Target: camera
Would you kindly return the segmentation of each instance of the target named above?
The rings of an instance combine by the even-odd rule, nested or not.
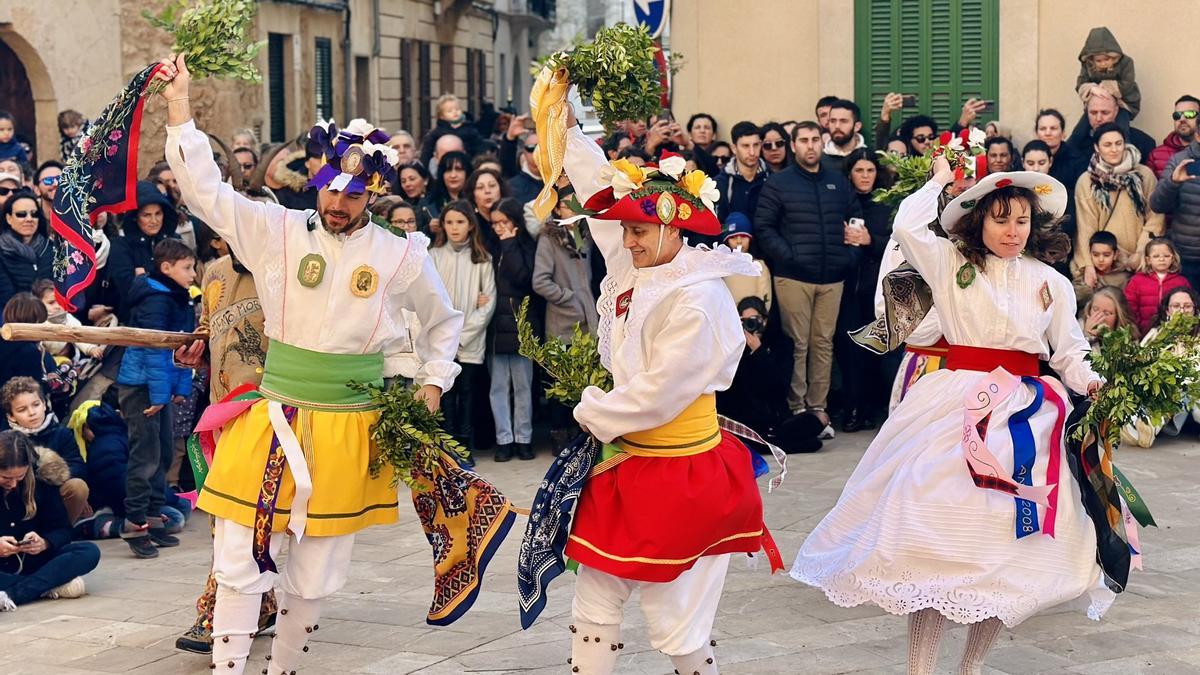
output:
[[[745,317],[740,320],[745,331],[756,334],[762,333],[764,326],[763,318],[755,316],[756,317]]]

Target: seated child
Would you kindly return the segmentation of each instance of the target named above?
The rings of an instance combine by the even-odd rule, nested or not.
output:
[[[11,428],[29,437],[35,447],[34,469],[43,481],[58,487],[71,524],[75,523],[81,516],[92,514],[87,500],[89,495],[86,467],[72,432],[59,423],[54,413],[49,410],[41,384],[31,377],[21,376],[9,380],[0,390],[0,401]]]
[[[739,303],[744,299],[752,296],[762,298],[769,313],[772,303],[772,286],[771,275],[766,266],[760,259],[754,259],[761,273],[759,277],[743,276],[731,276],[724,279],[733,296],[735,303]],[[721,242],[731,249],[749,253],[751,240],[753,235],[751,222],[745,214],[733,211],[726,219]]]
[[[1072,259],[1070,267],[1077,299],[1078,308],[1082,309],[1091,299],[1094,292],[1097,288],[1112,287],[1123,290],[1131,275],[1125,270],[1126,262],[1124,254],[1120,251],[1116,235],[1107,231],[1096,231],[1089,240],[1089,250],[1095,273],[1095,286],[1088,285],[1086,270],[1079,268]]]
[[[1091,30],[1078,57],[1081,65],[1076,85],[1078,93],[1085,104],[1097,88],[1103,89],[1116,98],[1121,111],[1117,119],[1126,126],[1139,113],[1141,100],[1140,89],[1135,79],[1135,68],[1133,59],[1124,53],[1116,39],[1107,27],[1098,27]]]
[[[48,316],[46,323],[61,325],[71,328],[82,326],[81,322],[73,315],[65,310],[58,304],[53,281],[45,278],[36,282],[33,287],[33,292],[43,303],[46,307]],[[75,357],[103,358],[105,351],[103,346],[80,342],[72,343],[49,341],[42,341],[43,347],[57,360],[65,357],[68,361]]]
[[[1141,333],[1144,334],[1149,331],[1158,313],[1162,298],[1166,297],[1172,290],[1182,287],[1190,287],[1190,283],[1181,273],[1181,263],[1174,246],[1168,238],[1160,237],[1149,240],[1145,247],[1142,264],[1139,270],[1129,281],[1124,291],[1134,319]]]
[[[1097,289],[1082,311],[1080,325],[1086,338],[1093,350],[1098,349],[1102,332],[1129,327],[1136,338],[1140,333],[1131,315],[1128,304],[1120,290],[1114,287],[1109,286]]]

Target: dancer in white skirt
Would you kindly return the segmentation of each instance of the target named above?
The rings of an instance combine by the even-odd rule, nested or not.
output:
[[[870,601],[891,613],[909,615],[909,673],[932,673],[946,619],[971,625],[960,672],[977,674],[1002,625],[1011,627],[1043,609],[1086,595],[1089,617],[1099,619],[1116,597],[1104,584],[1096,556],[1096,538],[1065,459],[1064,422],[1070,403],[1064,387],[1092,395],[1102,383],[1084,359],[1089,349],[1074,317],[1075,301],[1071,282],[1043,262],[1066,254],[1066,237],[1048,222],[1065,211],[1066,188],[1048,176],[1031,172],[993,173],[952,201],[939,218],[953,240],[940,239],[926,227],[936,214],[938,196],[954,176],[945,158],[937,159],[933,179],[902,203],[893,228],[906,258],[929,284],[949,348],[946,368],[921,377],[888,420],[850,478],[836,506],[807,538],[793,565],[792,577],[823,589],[830,600],[846,608]],[[1038,376],[1042,360],[1063,380]]]

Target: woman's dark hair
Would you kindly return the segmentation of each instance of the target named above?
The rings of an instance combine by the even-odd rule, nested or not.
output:
[[[196,258],[198,262],[206,263],[219,258],[221,254],[213,247],[213,242],[223,238],[204,222],[197,219],[193,221],[195,230],[196,244]]]
[[[891,173],[883,169],[878,160],[877,154],[865,148],[860,148],[850,153],[846,158],[844,164],[846,177],[849,179],[856,164],[861,161],[866,161],[874,165],[876,172],[875,181],[871,188],[872,192],[883,187],[887,187],[891,177]]]
[[[1181,287],[1177,287],[1166,293],[1160,302],[1153,326],[1157,327],[1161,325],[1168,319],[1169,307],[1171,299],[1174,295],[1181,293],[1187,294],[1193,303],[1193,316],[1197,316],[1197,312],[1200,312],[1200,293],[1190,286],[1185,286]],[[1200,335],[1200,323],[1198,323],[1193,331],[1193,335]]]
[[[37,512],[36,496],[36,474],[32,467],[34,453],[33,444],[25,434],[15,430],[7,430],[0,433],[0,470],[15,469],[24,467],[28,468],[21,485],[25,512],[23,520],[29,520],[35,517]]]
[[[649,162],[651,158],[647,152],[641,147],[634,145],[629,145],[618,153],[618,159],[627,159],[633,157],[641,158],[644,162]]]
[[[497,181],[500,191],[500,198],[503,199],[509,195],[509,191],[508,184],[499,171],[488,167],[476,169],[467,177],[461,197],[469,201],[475,206],[475,199],[474,192],[480,179],[486,175],[490,175]]]
[[[438,163],[437,177],[432,188],[432,196],[434,204],[441,205],[449,202],[452,198],[445,185],[445,174],[452,169],[460,169],[465,173],[470,172],[471,168],[470,160],[467,154],[461,151],[452,151],[444,154]],[[468,193],[465,185],[459,196],[460,199]]]
[[[1053,157],[1051,150],[1045,142],[1039,139],[1035,139],[1028,142],[1022,150],[1021,154],[1022,158],[1031,152],[1042,152],[1046,154],[1048,158],[1052,159]]]
[[[424,195],[410,196],[401,188],[400,176],[403,171],[407,169],[415,171],[426,182],[426,193],[430,189],[429,184],[431,180],[431,175],[425,166],[419,162],[412,162],[398,166],[393,192],[393,194],[399,195],[409,199],[421,199]]]
[[[718,124],[714,117],[706,113],[696,113],[690,117],[686,125],[686,129],[690,135],[696,121],[699,119],[708,119],[712,127],[714,138],[716,137],[718,130]]]
[[[1124,142],[1128,142],[1128,134],[1121,126],[1114,122],[1109,122],[1101,125],[1092,131],[1091,138],[1094,145],[1098,145],[1101,139],[1106,133],[1115,132],[1119,134]]]
[[[757,296],[752,295],[744,298],[737,303],[737,310],[739,315],[747,309],[754,309],[765,321],[768,316],[768,311],[765,303],[763,299]]]
[[[5,305],[3,311],[3,323],[44,323],[48,317],[48,312],[42,301],[30,292],[20,292],[12,296]]]
[[[490,259],[473,205],[465,199],[460,199],[448,203],[442,210],[440,216],[442,227],[437,233],[433,243],[434,248],[446,245],[449,240],[445,230],[445,217],[448,212],[454,212],[464,215],[471,227],[471,231],[467,238],[471,248],[471,257],[472,263],[488,262]]]
[[[959,242],[959,250],[967,260],[981,269],[985,268],[989,250],[983,240],[984,220],[990,213],[998,217],[1007,217],[1013,212],[1013,201],[1024,201],[1030,206],[1031,222],[1030,233],[1026,244],[1025,253],[1047,264],[1054,264],[1066,259],[1071,250],[1069,237],[1058,227],[1058,220],[1042,210],[1036,193],[1026,188],[1011,185],[995,190],[980,198],[975,205],[956,225],[951,233]]]
[[[1053,108],[1047,108],[1039,111],[1035,119],[1035,132],[1038,123],[1042,117],[1049,116],[1055,117],[1059,121],[1061,130],[1065,132],[1066,130],[1066,124],[1065,119],[1061,112]]]
[[[785,155],[784,166],[789,166],[794,160],[793,151],[791,145],[791,137],[781,123],[771,121],[760,127],[760,139],[765,142],[767,134],[772,131],[778,133],[784,142]],[[799,123],[793,130],[800,128]]]
[[[529,233],[525,225],[524,216],[524,207],[517,199],[507,197],[500,200],[493,208],[493,213],[498,211],[506,216],[512,223],[516,230],[518,240],[523,241],[533,242],[532,236]]]
[[[34,201],[34,210],[37,215],[37,232],[44,236],[48,236],[48,229],[45,221],[43,217],[38,197],[28,188],[23,187],[14,191],[9,198],[0,211],[0,232],[11,229],[8,221],[8,217],[13,214],[18,200],[26,199]]]
[[[389,203],[384,214],[382,214],[390,223],[392,216],[397,209],[408,209],[413,211],[416,216],[416,207],[412,204],[404,200],[400,200]]]

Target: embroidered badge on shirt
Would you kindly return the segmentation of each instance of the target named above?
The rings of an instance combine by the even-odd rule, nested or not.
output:
[[[1044,311],[1048,311],[1053,303],[1053,298],[1047,281],[1040,287],[1039,296]]]
[[[311,288],[315,287],[321,283],[325,270],[326,262],[320,254],[316,253],[310,253],[301,259],[297,272],[297,277],[300,284],[305,287]]]
[[[976,277],[976,269],[974,265],[967,261],[959,270],[956,275],[957,285],[962,289],[968,288],[974,281]]]
[[[361,265],[353,271],[351,278],[351,292],[356,296],[365,298],[373,294],[377,289],[379,277],[378,272],[368,265]]]
[[[617,296],[615,314],[618,318],[624,315],[629,310],[632,300],[633,290],[632,288]]]

